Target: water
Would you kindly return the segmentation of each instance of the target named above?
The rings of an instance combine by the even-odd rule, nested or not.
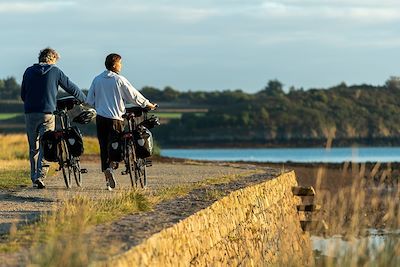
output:
[[[366,236],[360,237],[344,238],[340,235],[328,237],[311,236],[312,245],[314,250],[320,251],[321,255],[332,257],[338,257],[343,256],[347,253],[351,254],[356,255],[361,252],[368,253],[368,256],[373,258],[377,256],[377,253],[380,253],[384,246],[389,246],[390,242],[397,241],[400,236],[400,230],[395,230],[389,231],[385,230],[369,229]]]
[[[276,162],[303,162],[301,163],[317,162],[338,163],[346,161],[361,162],[400,162],[400,147],[374,147],[348,148],[333,148],[328,150],[321,148],[256,148],[202,149],[162,149],[160,155],[170,157],[203,160],[236,161]]]

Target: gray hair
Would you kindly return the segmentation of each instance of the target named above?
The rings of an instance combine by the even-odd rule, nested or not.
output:
[[[53,49],[49,47],[46,48],[40,51],[39,55],[39,59],[38,57],[40,63],[47,63],[53,61],[55,58],[56,62],[60,57],[58,53]]]

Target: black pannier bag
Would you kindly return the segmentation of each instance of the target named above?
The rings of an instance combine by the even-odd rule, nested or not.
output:
[[[52,162],[57,162],[58,160],[58,143],[60,139],[59,137],[63,133],[59,131],[51,131],[51,130],[45,132],[42,137],[41,140],[43,152],[43,156],[45,160]]]
[[[65,138],[70,154],[75,157],[78,157],[82,155],[84,151],[82,133],[81,135],[80,129],[75,126],[73,126],[66,129],[66,134]]]
[[[111,161],[118,162],[122,161],[123,157],[123,146],[121,136],[121,134],[114,133],[110,138],[110,140],[108,146],[108,152],[109,160]]]
[[[146,158],[151,156],[153,152],[153,138],[151,133],[148,129],[144,127],[140,127],[137,131],[134,132],[134,137],[136,150],[136,154],[138,158]]]

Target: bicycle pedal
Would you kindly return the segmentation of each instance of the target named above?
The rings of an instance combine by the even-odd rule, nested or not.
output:
[[[43,164],[42,167],[47,168],[51,166],[48,164]]]
[[[145,165],[147,166],[145,167],[151,167],[152,165],[152,161],[148,160],[147,160]]]
[[[121,171],[121,175],[127,175],[128,172],[126,171]]]
[[[86,169],[80,169],[80,171],[83,175],[83,173],[88,173],[88,170]]]

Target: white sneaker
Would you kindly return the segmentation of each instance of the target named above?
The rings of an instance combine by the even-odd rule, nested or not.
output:
[[[107,168],[104,172],[107,182],[107,186],[111,188],[111,189],[115,188],[116,184],[115,178],[114,176],[114,172],[112,168]]]
[[[108,181],[107,179],[106,186],[108,191],[112,191],[113,190],[110,186]]]
[[[45,188],[45,184],[41,178],[39,178],[35,180],[34,183],[37,184],[37,188],[39,189],[43,189]]]

